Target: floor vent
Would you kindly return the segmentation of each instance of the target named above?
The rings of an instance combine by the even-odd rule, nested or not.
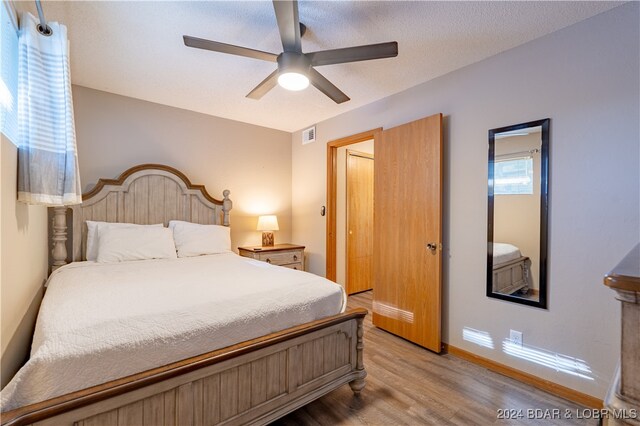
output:
[[[302,145],[310,143],[315,142],[316,138],[316,130],[315,126],[302,131]]]

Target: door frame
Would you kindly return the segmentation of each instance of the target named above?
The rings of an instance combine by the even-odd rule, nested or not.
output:
[[[345,277],[344,288],[348,295],[356,293],[349,293],[349,236],[348,232],[349,228],[349,218],[350,212],[348,199],[349,193],[349,156],[353,156],[368,159],[374,161],[374,154],[372,154],[350,149],[346,149],[346,163],[345,186],[345,194],[347,197],[347,201],[345,204],[345,225],[347,226],[345,234]],[[336,264],[337,262],[337,239],[336,241]],[[337,223],[337,216],[336,221]]]
[[[332,281],[336,281],[336,265],[337,261],[336,254],[337,243],[336,236],[336,209],[337,187],[337,152],[338,148],[372,139],[375,141],[379,137],[382,127],[374,129],[331,141],[327,143],[327,202],[326,237],[326,278]]]

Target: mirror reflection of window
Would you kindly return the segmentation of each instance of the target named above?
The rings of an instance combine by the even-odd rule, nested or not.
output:
[[[533,156],[528,157],[496,159],[494,173],[494,195],[500,195],[533,194]]]

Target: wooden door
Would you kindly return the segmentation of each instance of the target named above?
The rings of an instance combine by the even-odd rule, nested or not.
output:
[[[372,155],[348,150],[347,155],[346,188],[346,222],[347,226],[346,239],[346,285],[347,295],[372,289],[373,272],[372,268],[373,252],[373,237],[374,231],[373,227],[374,189],[374,160]]]
[[[374,261],[373,324],[436,352],[441,350],[441,253],[442,234],[441,215],[442,193],[442,114],[437,114],[426,118],[383,131],[375,141],[376,164],[374,194],[375,198],[374,217]]]

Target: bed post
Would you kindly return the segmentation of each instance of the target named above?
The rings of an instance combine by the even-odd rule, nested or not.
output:
[[[223,191],[223,209],[222,207],[223,213],[223,225],[225,226],[229,226],[229,213],[232,208],[232,202],[229,198],[230,191],[227,189]]]
[[[52,241],[53,245],[52,254],[53,261],[51,271],[52,272],[62,266],[66,265],[67,253],[66,243],[67,239],[67,228],[66,217],[67,207],[65,206],[53,207],[53,213],[52,228],[53,226]]]
[[[363,338],[364,330],[363,323],[364,317],[360,317],[356,319],[357,323],[357,332],[356,355],[356,371],[363,374],[362,377],[352,381],[349,384],[355,396],[359,396],[362,389],[365,387],[366,383],[365,381],[366,373],[364,369],[363,358],[363,351],[364,347]]]

